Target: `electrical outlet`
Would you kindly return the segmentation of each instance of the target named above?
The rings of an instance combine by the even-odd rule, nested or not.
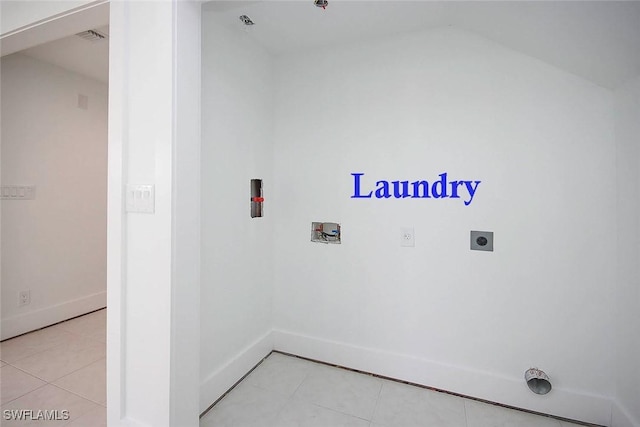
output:
[[[24,306],[30,304],[30,290],[24,290],[19,292],[18,306]]]
[[[470,250],[487,251],[493,251],[493,232],[481,231],[470,231]]]
[[[401,246],[404,247],[415,247],[415,241],[414,228],[410,227],[405,227],[401,228]]]

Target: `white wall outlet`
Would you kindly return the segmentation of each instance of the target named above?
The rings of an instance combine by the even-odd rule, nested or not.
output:
[[[415,247],[415,241],[414,228],[412,227],[402,227],[401,230],[401,246],[404,247]]]
[[[19,306],[24,306],[30,304],[30,290],[24,290],[19,292],[18,305]]]

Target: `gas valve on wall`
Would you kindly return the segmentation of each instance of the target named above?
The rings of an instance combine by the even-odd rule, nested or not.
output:
[[[263,203],[264,201],[262,185],[262,179],[252,179],[251,182],[251,218],[259,217],[263,217]]]

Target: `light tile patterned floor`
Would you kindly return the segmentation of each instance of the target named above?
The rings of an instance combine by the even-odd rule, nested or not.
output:
[[[554,427],[568,427],[577,425],[550,418],[504,408],[467,399],[304,360],[277,353],[273,353],[201,419],[200,427],[359,427]]]
[[[573,424],[482,403],[276,353],[272,354],[200,420],[200,427],[343,427],[404,427],[425,426],[448,427],[569,427]],[[46,422],[0,421],[1,426],[37,426],[106,427],[106,370],[105,366],[106,310],[100,311],[0,343],[0,411],[16,409],[69,410],[69,421]]]
[[[0,343],[0,425],[5,426],[32,426],[47,427],[51,426],[96,427],[106,426],[106,310],[104,309],[50,327],[14,338]],[[56,421],[17,421],[4,419],[5,410],[22,410],[69,410],[69,419]]]

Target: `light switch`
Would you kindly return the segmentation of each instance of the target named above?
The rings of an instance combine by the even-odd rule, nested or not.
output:
[[[0,195],[3,200],[31,200],[35,198],[35,186],[31,185],[24,186],[18,185],[3,185],[0,191]]]
[[[155,213],[155,196],[154,185],[145,184],[143,185],[136,185],[128,184],[126,187],[126,211],[132,213]]]

